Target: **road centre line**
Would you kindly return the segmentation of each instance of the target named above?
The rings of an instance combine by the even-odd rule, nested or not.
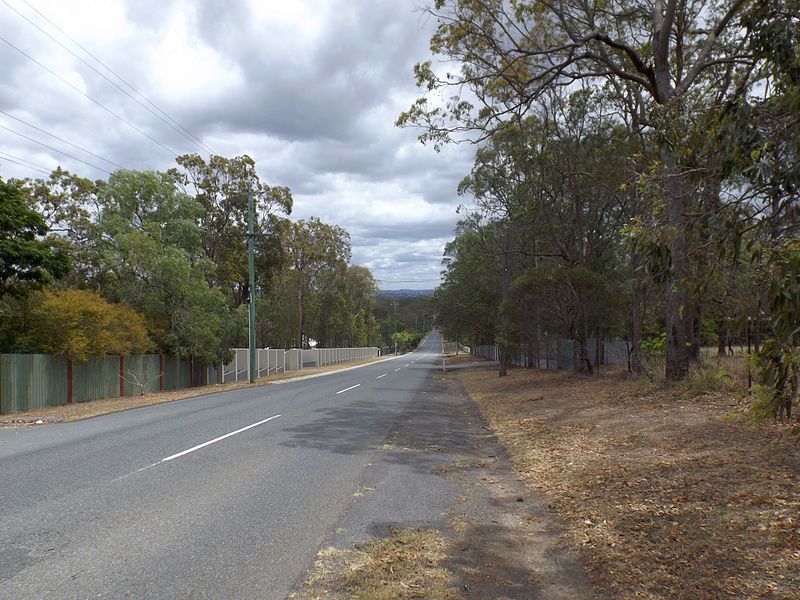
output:
[[[282,416],[279,414],[262,420],[234,431],[208,441],[183,451],[164,458],[159,462],[162,463],[167,462],[183,456],[200,449],[225,439],[232,436],[250,429]]]
[[[402,367],[398,368],[393,371],[395,372],[399,371]]]
[[[362,384],[357,384],[336,392],[337,395],[356,388],[360,386]]]
[[[385,373],[375,378],[378,379],[385,377],[388,374]]]

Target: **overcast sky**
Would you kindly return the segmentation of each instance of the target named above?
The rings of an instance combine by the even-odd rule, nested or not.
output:
[[[459,202],[455,187],[471,166],[473,147],[447,147],[439,154],[417,142],[417,131],[395,129],[394,120],[420,94],[413,82],[412,65],[429,57],[428,42],[435,24],[417,9],[425,0],[101,0],[0,0],[0,111],[0,149],[0,177],[43,176],[32,165],[50,170],[59,165],[85,177],[104,178],[108,174],[7,131],[13,130],[109,171],[116,169],[108,160],[130,169],[166,169],[174,165],[174,155],[204,150],[128,97],[13,10],[19,12],[125,89],[124,85],[54,27],[59,28],[112,69],[216,153],[230,157],[246,153],[254,158],[263,181],[292,188],[295,201],[292,219],[318,216],[351,232],[354,263],[369,267],[384,289],[436,287],[444,243],[451,238]],[[76,144],[106,160],[87,154],[32,128],[9,115]]]

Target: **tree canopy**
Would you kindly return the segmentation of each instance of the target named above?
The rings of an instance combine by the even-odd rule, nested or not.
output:
[[[70,267],[67,255],[59,250],[58,246],[43,238],[48,230],[44,217],[28,206],[25,190],[17,184],[0,180],[0,296],[6,293],[23,290],[27,284],[45,284],[64,276]]]
[[[58,168],[48,178],[1,183],[0,219],[4,298],[0,297],[0,344],[3,350],[48,351],[80,360],[89,354],[140,352],[148,348],[211,363],[229,359],[230,349],[247,345],[247,217],[248,195],[254,199],[255,218],[257,342],[260,346],[361,345],[380,343],[380,332],[374,312],[377,285],[368,269],[350,264],[349,233],[316,217],[301,221],[286,219],[292,207],[291,190],[260,181],[252,158],[188,155],[177,158],[178,167],[165,172],[117,170],[105,180],[91,181]],[[59,336],[48,337],[48,330],[59,319],[72,324]],[[128,321],[132,331],[124,330],[114,315]],[[47,288],[42,294],[31,294],[34,284]],[[111,331],[120,336],[116,344],[110,340]]]

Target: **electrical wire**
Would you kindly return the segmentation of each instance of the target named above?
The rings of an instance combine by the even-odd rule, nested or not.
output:
[[[185,127],[176,119],[152,101],[144,94],[95,55],[68,34],[36,7],[26,0],[20,0],[30,8],[49,24],[94,60],[157,111],[169,120],[211,154],[217,154],[214,150],[207,145],[198,137]]]
[[[2,36],[0,36],[0,40],[50,74],[71,88],[79,93],[104,110],[148,139],[169,153],[175,158],[177,158],[176,152],[148,134],[141,129],[100,102],[43,64]]]
[[[38,140],[9,128],[0,124],[0,128],[25,139],[49,149],[62,155],[82,163],[97,170],[101,171],[109,175],[113,174],[108,170],[88,162],[84,160]]]
[[[120,169],[125,169],[125,167],[115,162],[93,152],[79,145],[73,143],[34,125],[20,118],[1,109],[0,110],[0,114],[4,115],[21,123],[37,131],[68,145],[84,152],[116,167]]]
[[[38,171],[48,176],[52,173],[42,166],[22,158],[11,155],[4,152],[0,152],[0,162],[4,159],[9,162],[16,164],[20,166]]]
[[[214,154],[212,150],[193,134],[165,112],[158,107],[135,88],[72,38],[42,13],[28,2],[26,4],[69,40],[82,50],[155,108],[167,117],[166,119],[137,98],[68,47],[13,6],[6,0],[0,0],[6,6],[78,60],[143,108],[149,112],[188,141],[204,151]],[[171,123],[168,118],[176,124]]]

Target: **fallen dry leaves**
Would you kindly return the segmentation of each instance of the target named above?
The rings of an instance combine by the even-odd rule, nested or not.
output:
[[[666,388],[610,372],[594,378],[560,372],[513,369],[505,379],[487,375],[487,369],[469,369],[457,375],[488,418],[512,458],[517,472],[529,487],[547,492],[552,507],[565,523],[569,544],[576,547],[602,598],[800,598],[800,448],[778,423],[752,427],[743,420],[725,418],[739,409],[741,403],[729,393],[698,394],[696,389]]]

